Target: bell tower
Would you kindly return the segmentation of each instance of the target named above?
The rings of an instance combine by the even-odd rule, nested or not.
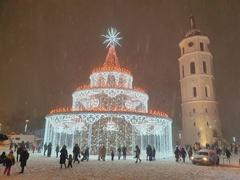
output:
[[[186,34],[183,40],[179,44],[181,51],[181,55],[179,59],[181,93],[182,103],[182,144],[193,144],[197,142],[204,146],[208,143],[209,144],[215,143],[221,136],[221,126],[218,111],[218,104],[216,100],[214,88],[213,63],[213,56],[209,50],[208,46],[210,42],[208,37],[202,34],[200,30],[196,28],[194,17],[190,15],[190,30]]]

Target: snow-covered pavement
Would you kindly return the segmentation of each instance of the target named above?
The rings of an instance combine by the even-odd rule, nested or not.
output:
[[[184,164],[182,163],[175,163],[173,159],[157,160],[158,161],[149,162],[145,160],[138,164],[135,164],[135,160],[130,157],[126,161],[122,160],[114,160],[113,162],[108,159],[104,162],[96,160],[96,157],[91,157],[90,162],[82,162],[79,164],[73,164],[73,168],[68,169],[60,169],[59,159],[53,157],[49,158],[39,155],[35,154],[30,157],[24,174],[17,174],[20,170],[19,163],[12,167],[12,173],[10,177],[5,176],[1,173],[3,173],[3,168],[1,165],[1,172],[0,179],[17,179],[36,180],[41,179],[43,180],[54,179],[58,180],[63,179],[91,179],[110,179],[129,180],[134,179],[138,180],[145,179],[150,180],[148,179],[160,180],[158,179],[169,180],[236,180],[240,180],[240,168],[236,162],[234,162],[233,166],[220,166],[216,167],[208,166],[200,166],[192,165],[189,161]]]

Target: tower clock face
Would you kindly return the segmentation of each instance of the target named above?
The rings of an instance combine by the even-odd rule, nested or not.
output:
[[[188,45],[190,47],[191,47],[195,44],[193,42],[189,42]]]

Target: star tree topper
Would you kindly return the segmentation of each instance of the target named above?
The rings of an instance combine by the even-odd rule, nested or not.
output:
[[[107,34],[105,35],[100,35],[103,36],[105,38],[106,38],[104,42],[103,43],[103,44],[107,44],[106,48],[110,46],[111,48],[111,46],[115,47],[117,45],[121,46],[119,42],[120,39],[121,41],[122,37],[118,37],[118,36],[120,33],[121,32],[117,32],[116,28],[111,27],[111,28],[107,30]]]

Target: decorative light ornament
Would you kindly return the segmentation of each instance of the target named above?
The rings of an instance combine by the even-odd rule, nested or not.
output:
[[[107,122],[107,128],[106,126],[107,131],[118,131],[118,129],[116,123],[111,120]]]
[[[121,32],[117,32],[116,28],[111,27],[111,28],[107,30],[107,34],[105,35],[100,35],[106,38],[104,42],[103,43],[103,44],[107,44],[106,48],[110,46],[116,47],[114,46],[118,45],[121,46],[119,42],[120,39],[121,41],[122,37],[118,37],[118,36],[120,33]]]

